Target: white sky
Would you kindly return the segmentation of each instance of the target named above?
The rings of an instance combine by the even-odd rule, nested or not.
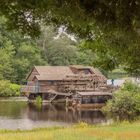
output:
[[[62,26],[59,27],[57,36],[54,37],[54,39],[58,39],[63,33],[65,35],[72,40],[72,41],[77,42],[76,37],[72,34],[68,34],[67,31],[67,27],[66,27],[62,25]]]

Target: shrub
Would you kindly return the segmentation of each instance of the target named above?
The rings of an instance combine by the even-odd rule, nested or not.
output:
[[[126,81],[121,88],[121,91],[127,91],[133,93],[140,93],[140,87],[135,83],[130,82],[132,81]]]
[[[43,103],[42,102],[42,100],[41,96],[37,96],[36,98],[36,102],[39,104]]]
[[[10,84],[10,88],[13,92],[13,95],[16,96],[20,96],[20,85],[14,84]]]
[[[12,96],[12,93],[10,89],[10,82],[5,80],[1,80],[0,83],[0,96],[4,97],[5,96]]]
[[[37,96],[36,99],[36,103],[38,110],[41,110],[42,106],[42,100],[41,96]]]
[[[20,95],[20,86],[19,85],[10,83],[10,81],[5,80],[1,80],[0,83],[0,96],[3,97],[18,96]]]
[[[129,120],[133,119],[140,114],[140,88],[139,86],[135,84],[130,82],[126,82],[122,87],[122,88],[115,93],[113,99],[108,101],[106,105],[103,109],[103,111],[104,111],[110,114],[116,118],[119,117],[119,119],[129,119]]]

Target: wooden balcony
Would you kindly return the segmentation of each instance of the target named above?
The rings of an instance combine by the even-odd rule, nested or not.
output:
[[[38,86],[30,86],[24,85],[26,86],[22,86],[20,90],[22,94],[23,93],[37,93],[39,88]]]
[[[24,85],[26,86],[22,86],[20,90],[22,94],[23,93],[47,93],[47,92],[49,89],[47,87],[43,88],[38,86],[34,86]]]

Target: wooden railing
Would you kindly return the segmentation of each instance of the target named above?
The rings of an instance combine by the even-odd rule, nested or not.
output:
[[[38,86],[30,86],[24,85],[26,86],[22,86],[20,90],[22,94],[23,93],[37,93],[39,88]]]
[[[45,89],[41,87],[37,86],[33,86],[25,85],[26,86],[22,86],[20,90],[22,94],[23,93],[44,93],[48,91],[50,89],[45,88]]]

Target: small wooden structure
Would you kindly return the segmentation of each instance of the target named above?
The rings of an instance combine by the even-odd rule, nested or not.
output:
[[[78,101],[79,96],[83,101],[81,103],[85,102],[88,100],[96,100],[96,97],[100,97],[112,96],[111,92],[108,86],[107,85],[107,80],[106,78],[99,70],[92,67],[87,66],[75,65],[77,66],[74,65],[70,66],[35,66],[31,71],[27,77],[27,85],[23,86],[22,85],[21,92],[24,93],[29,99],[30,100],[35,100],[37,96],[41,96],[43,100],[43,101],[47,101],[51,102],[55,100],[64,99],[68,98],[69,99],[75,100],[76,97]],[[93,104],[96,101],[92,101]]]

